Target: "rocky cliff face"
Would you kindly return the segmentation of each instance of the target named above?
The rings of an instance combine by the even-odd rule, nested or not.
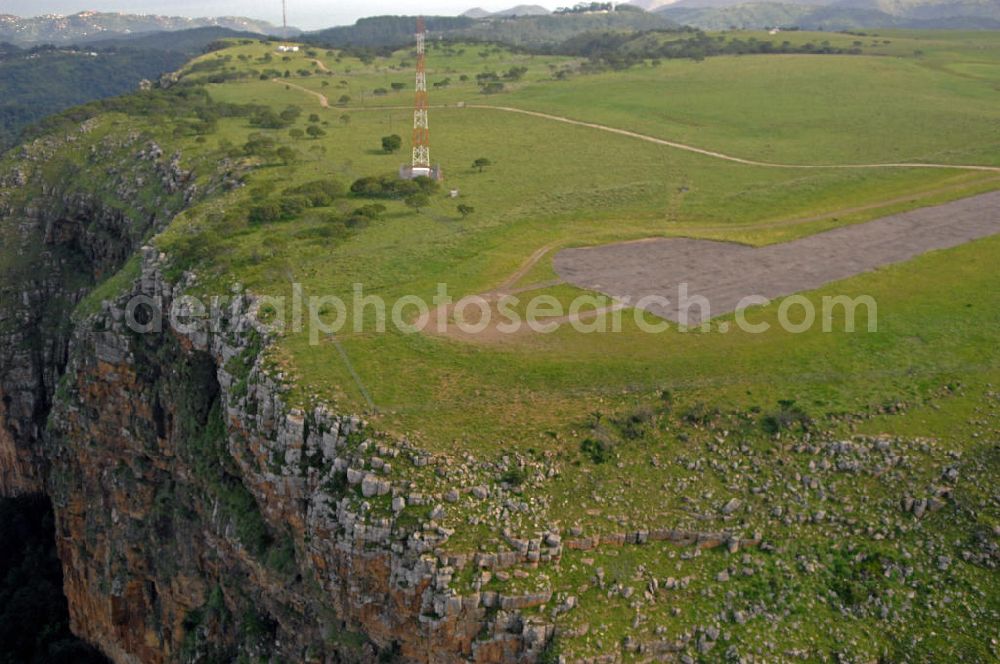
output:
[[[57,510],[59,548],[67,570],[67,590],[75,631],[95,643],[112,644],[106,649],[117,662],[196,660],[212,652],[225,659],[239,653],[276,654],[289,661],[371,660],[379,653],[397,654],[405,661],[505,661],[542,650],[548,630],[524,625],[516,613],[488,612],[478,595],[458,598],[446,590],[452,562],[432,552],[444,536],[421,525],[369,517],[357,494],[374,499],[393,492],[392,483],[368,471],[373,454],[405,464],[421,458],[418,451],[387,441],[376,441],[360,419],[335,415],[321,405],[308,413],[286,406],[283,386],[266,373],[260,350],[267,344],[249,320],[252,298],[238,293],[225,303],[215,331],[208,322],[183,336],[170,329],[138,334],[128,327],[126,297],[78,329],[70,346],[70,362],[52,418],[46,447],[53,466],[48,486]],[[132,298],[141,296],[170,312],[182,289],[163,282],[157,252],[148,248]]]
[[[67,349],[72,328],[69,318],[75,306],[94,285],[119,269],[151,232],[159,228],[196,196],[196,188],[187,182],[190,176],[179,167],[179,156],[165,158],[161,149],[133,134],[107,137],[92,144],[82,166],[60,161],[59,154],[85,139],[95,128],[86,122],[77,133],[61,138],[42,139],[20,149],[18,165],[0,177],[0,276],[0,413],[0,493],[8,496],[42,489],[46,461],[36,452],[52,403],[52,394],[68,360]],[[101,189],[87,189],[84,168],[101,179]]]
[[[443,553],[450,531],[435,524],[420,496],[407,496],[407,483],[391,479],[392,468],[425,469],[429,458],[408,444],[379,437],[358,418],[334,413],[320,403],[301,411],[286,404],[286,386],[265,367],[268,339],[252,322],[253,297],[238,291],[216,303],[216,316],[180,330],[159,319],[172,311],[194,313],[181,296],[192,283],[171,284],[162,276],[165,258],[149,247],[143,249],[137,277],[122,279],[125,289],[85,317],[70,315],[94,285],[123,265],[148,235],[197,198],[178,162],[135,136],[103,139],[90,157],[110,187],[88,195],[81,180],[59,176],[66,188],[53,188],[41,164],[58,147],[39,143],[23,154],[24,169],[7,176],[2,209],[4,287],[0,295],[0,405],[0,494],[46,492],[52,500],[73,630],[119,662],[231,661],[278,657],[285,661],[371,661],[378,657],[418,662],[534,660],[552,635],[551,626],[523,619],[520,610],[549,601],[547,593],[505,598],[476,591],[462,597],[449,588],[453,575],[471,565],[496,564]],[[558,547],[544,552],[545,560],[558,555]]]

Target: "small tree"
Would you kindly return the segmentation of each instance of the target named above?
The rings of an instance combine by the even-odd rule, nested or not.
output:
[[[294,128],[289,131],[289,136],[296,140],[301,140],[304,136],[304,132],[302,129]]]
[[[477,169],[479,173],[483,172],[485,168],[492,165],[492,161],[487,158],[477,158],[473,163],[473,167]]]
[[[391,82],[391,88],[396,92],[400,92],[406,88],[406,84],[401,82]]]
[[[421,193],[416,193],[409,196],[405,199],[405,204],[419,213],[421,209],[429,205],[430,201],[428,195]]]
[[[344,106],[342,105],[346,105],[351,102],[351,98],[350,96],[345,94],[340,97],[338,101],[338,104]]]
[[[310,125],[306,130],[307,134],[314,139],[317,139],[327,134],[323,129],[315,125]]]
[[[393,153],[399,150],[402,146],[402,140],[400,136],[395,134],[386,136],[381,139],[383,151],[387,153]]]
[[[463,219],[469,215],[475,212],[475,208],[464,204],[460,204],[457,206],[457,210]]]
[[[309,117],[309,122],[312,123],[316,123],[320,122],[320,118],[318,114],[311,114]]]
[[[339,119],[342,124],[346,125],[350,124],[351,120],[351,116],[348,114],[342,114]]]
[[[295,150],[287,146],[281,146],[276,152],[277,157],[286,165],[294,163],[297,159],[298,155]]]
[[[284,110],[283,110],[280,115],[281,120],[287,123],[293,122],[302,114],[302,110],[299,106],[291,105]]]

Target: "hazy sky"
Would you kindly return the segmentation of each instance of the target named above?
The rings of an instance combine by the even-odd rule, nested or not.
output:
[[[188,16],[192,17],[234,15],[265,19],[279,25],[281,21],[281,0],[0,0],[0,14],[8,13],[20,16],[32,16],[49,13],[69,14],[89,10]],[[360,17],[384,14],[397,14],[456,15],[476,6],[495,11],[522,4],[523,0],[378,0],[288,0],[289,24],[306,29],[312,29],[352,23]]]

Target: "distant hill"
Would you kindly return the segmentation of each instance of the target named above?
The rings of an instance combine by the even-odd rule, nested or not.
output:
[[[300,37],[302,41],[334,47],[344,47],[348,46],[377,48],[400,47],[412,43],[417,18],[405,16],[381,16],[360,19],[352,26],[339,26],[305,34]],[[453,17],[436,16],[425,18],[427,30],[433,35],[453,34],[476,26],[477,20],[470,17]]]
[[[130,48],[180,52],[193,56],[201,53],[213,43],[226,39],[261,39],[264,35],[247,31],[238,31],[227,28],[212,26],[179,31],[133,34],[83,42],[90,49]]]
[[[69,16],[49,15],[27,18],[21,18],[11,15],[0,15],[0,40],[20,45],[32,45],[45,43],[59,45],[119,37],[131,34],[186,30],[194,28],[217,27],[258,34],[279,34],[281,29],[265,21],[239,17],[194,18],[95,12],[88,11]]]
[[[491,16],[483,18],[474,18],[470,16],[426,18],[427,28],[432,38],[470,39],[505,43],[513,46],[530,47],[553,46],[579,34],[596,31],[632,31],[676,28],[677,24],[665,15],[645,12],[632,6],[623,6],[625,10],[590,14],[579,13],[526,16]],[[385,16],[362,19],[352,26],[342,26],[303,35],[300,39],[307,42],[332,47],[398,48],[412,43],[416,17]]]
[[[760,2],[721,7],[697,7],[669,5],[660,9],[656,13],[667,17],[681,24],[708,30],[724,30],[733,28],[746,29],[762,28],[778,26],[796,26],[803,27],[803,20],[813,9],[801,5],[773,2]]]
[[[647,5],[653,5],[645,8],[649,9],[684,8],[724,8],[748,4],[746,0],[635,0],[632,4],[643,7]],[[788,0],[783,4],[807,6],[827,6],[836,0]]]
[[[865,9],[913,20],[926,20],[947,19],[959,17],[979,17],[1000,19],[1000,0],[840,0],[831,7]]]
[[[578,35],[593,32],[625,32],[677,28],[678,24],[665,15],[634,10],[589,14],[558,14],[512,18],[493,18],[480,20],[474,27],[464,30],[457,36],[500,42],[523,47],[539,47],[558,44]]]
[[[505,17],[530,16],[548,15],[553,13],[544,7],[537,5],[519,5],[508,9],[496,12],[489,12],[480,8],[474,8],[463,13],[462,16],[476,19],[480,19],[492,17],[496,18]]]
[[[459,16],[475,19],[479,19],[486,18],[492,15],[491,13],[479,7],[477,7],[466,11]]]
[[[729,4],[729,0],[681,0],[676,3],[660,7],[655,12],[679,23],[709,30],[722,30],[731,28],[754,29],[778,26],[795,26],[805,29],[836,30],[870,28],[912,28],[995,29],[1000,27],[1000,0],[841,0],[820,6],[798,2],[764,2]]]

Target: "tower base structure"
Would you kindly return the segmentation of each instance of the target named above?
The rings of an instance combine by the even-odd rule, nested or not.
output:
[[[414,179],[418,177],[428,177],[436,181],[444,181],[443,171],[440,165],[436,165],[431,167],[423,167],[407,165],[402,165],[399,170],[399,175],[400,179]]]

